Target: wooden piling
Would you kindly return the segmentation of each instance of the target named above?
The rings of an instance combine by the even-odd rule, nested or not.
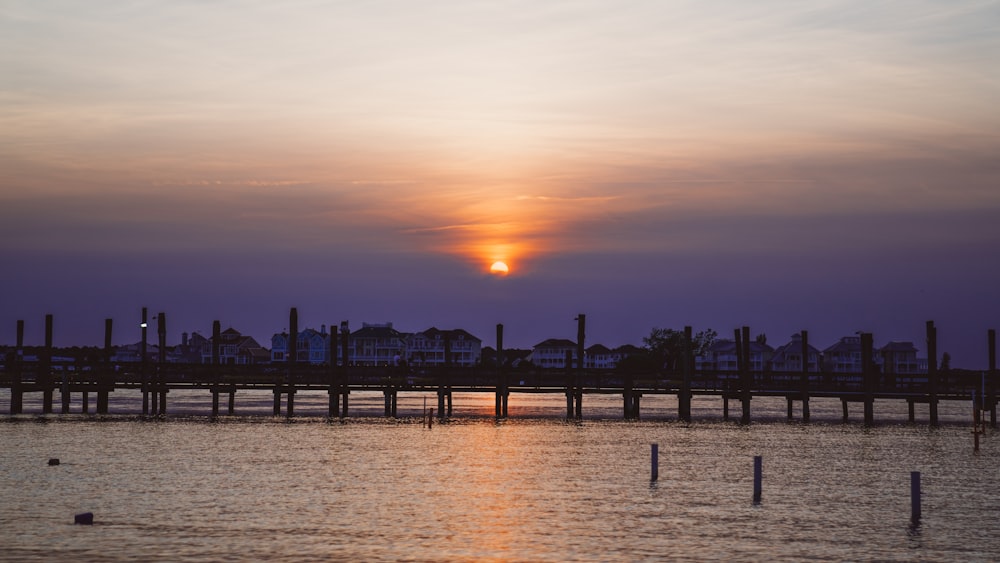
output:
[[[142,413],[145,416],[149,414],[149,395],[150,391],[149,386],[149,374],[147,364],[147,330],[148,326],[147,307],[141,308],[141,320],[140,324],[141,334],[140,354],[141,370]]]
[[[341,324],[341,365],[338,384],[341,390],[342,404],[342,411],[339,417],[344,418],[348,417],[349,395],[350,392],[349,387],[350,376],[349,365],[349,341],[350,331],[346,321]]]
[[[801,333],[802,351],[802,372],[801,389],[802,411],[802,421],[808,423],[810,420],[810,409],[809,405],[810,397],[809,354],[808,331],[802,329]]]
[[[651,446],[651,481],[654,482],[658,481],[658,444],[654,442]]]
[[[166,396],[167,392],[165,379],[166,361],[166,340],[167,330],[165,312],[160,312],[157,317],[157,326],[159,349],[157,380],[154,386],[153,398],[154,408],[154,414],[161,416],[166,415]]]
[[[911,523],[915,525],[919,524],[922,515],[921,512],[921,475],[919,471],[911,471],[911,478],[910,488],[911,494]]]
[[[843,415],[842,414],[842,419],[845,423],[849,421],[849,415],[848,402],[846,398],[841,398]]]
[[[680,420],[687,422],[691,422],[691,406],[692,400],[691,383],[694,360],[693,353],[693,330],[691,326],[684,326],[684,332],[682,370],[682,379],[680,388],[678,392],[678,416]]]
[[[862,383],[864,391],[864,424],[869,425],[873,424],[874,420],[874,392],[878,375],[875,371],[873,360],[873,335],[870,333],[862,333],[861,337]]]
[[[329,399],[328,404],[328,419],[332,419],[339,416],[340,398],[340,390],[338,378],[337,353],[338,347],[338,328],[331,322],[330,329],[330,333],[328,337],[328,362],[327,366],[328,370],[328,395]]]
[[[51,414],[53,411],[53,396],[54,392],[51,369],[53,317],[50,313],[45,316],[45,345],[41,360],[41,371],[39,378],[43,388],[43,414]]]
[[[293,396],[295,392],[294,386],[294,382],[296,378],[298,357],[298,335],[299,333],[297,308],[291,307],[289,314],[289,335],[288,346],[289,354],[287,357],[284,386],[280,385],[276,387],[277,397],[277,409],[276,416],[280,414],[280,402],[281,394],[283,390],[287,393],[287,402],[286,417],[293,417],[294,401]]]
[[[915,401],[911,399],[907,399],[908,407],[908,420],[911,424],[915,422]]]
[[[23,362],[24,320],[18,320],[16,324],[16,344],[15,349],[9,357],[9,364],[13,369],[11,392],[10,415],[23,414]]]
[[[937,345],[936,328],[933,321],[927,321],[926,325],[926,329],[928,352],[928,393],[930,420],[930,426],[938,426],[938,400],[937,396],[938,378]]]
[[[760,504],[762,496],[762,456],[754,456],[754,473],[753,496],[753,504]]]
[[[219,414],[219,387],[221,374],[220,373],[220,353],[219,353],[221,341],[221,324],[218,319],[213,322],[213,331],[211,351],[212,351],[212,382],[212,416],[216,418]]]
[[[496,375],[495,412],[495,417],[499,419],[506,416],[504,407],[505,405],[505,396],[507,392],[504,374],[505,374],[503,356],[503,324],[496,324]]]
[[[996,385],[997,381],[996,362],[996,333],[995,329],[988,329],[988,370],[986,388],[986,403],[990,411],[990,424],[992,428],[997,428],[997,404]]]
[[[107,318],[105,321],[105,330],[103,366],[102,375],[99,376],[96,412],[98,414],[108,414],[109,408],[109,394],[114,388],[116,376],[112,362],[112,341],[113,319]]]
[[[574,417],[578,420],[582,419],[582,394],[583,376],[585,364],[585,338],[586,314],[578,314],[577,318],[578,324],[576,373],[574,379],[574,398],[575,404],[574,413]]]
[[[742,409],[741,424],[749,424],[751,419],[751,413],[750,409],[752,380],[751,359],[750,330],[749,326],[745,326],[740,329],[735,329],[738,367],[741,385],[741,403]]]

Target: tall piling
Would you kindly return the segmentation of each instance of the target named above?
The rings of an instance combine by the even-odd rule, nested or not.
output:
[[[160,312],[157,317],[157,326],[159,349],[157,379],[153,395],[154,413],[162,416],[166,415],[167,393],[166,380],[167,358],[167,349],[166,338],[167,334],[166,317],[164,312]]]
[[[506,388],[504,365],[503,358],[503,324],[496,324],[496,383],[495,406],[495,417],[499,419],[505,417],[506,396],[508,392]]]
[[[687,422],[691,422],[691,403],[692,399],[691,386],[692,374],[694,361],[693,352],[693,330],[691,326],[684,326],[684,332],[681,387],[678,393],[678,415],[680,420]]]
[[[330,328],[330,334],[328,335],[327,348],[328,361],[327,365],[328,391],[328,419],[339,418],[340,394],[337,359],[338,355],[338,331],[337,326],[331,323]]]
[[[350,391],[349,386],[350,379],[349,362],[349,345],[350,331],[348,327],[348,323],[346,321],[341,324],[341,367],[339,383],[341,391],[342,402],[342,411],[339,417],[344,418],[348,417],[349,395]]]
[[[864,392],[864,423],[870,426],[874,421],[874,393],[878,375],[875,370],[873,359],[873,335],[870,333],[861,333],[861,342],[862,383]]]
[[[42,383],[43,391],[43,414],[51,414],[53,411],[53,398],[54,392],[52,370],[53,322],[53,317],[50,313],[45,316],[45,342],[44,349],[41,360],[41,372],[38,377]]]
[[[937,337],[936,328],[933,321],[927,321],[926,326],[926,331],[928,355],[928,394],[930,421],[930,425],[934,426],[938,426],[938,382]]]
[[[996,333],[995,329],[988,329],[988,370],[986,388],[986,394],[987,402],[990,412],[990,424],[992,428],[997,428],[997,409],[996,380],[997,376],[996,367]]]
[[[140,356],[140,369],[141,381],[142,403],[142,413],[144,416],[149,414],[150,384],[147,357],[147,331],[148,325],[147,308],[142,306],[140,327],[141,331]]]
[[[583,397],[582,388],[584,375],[585,359],[586,314],[579,314],[576,318],[578,323],[576,372],[574,384],[574,401],[575,403],[574,416],[577,420],[582,419],[582,401]],[[636,417],[638,414],[638,409],[636,409]]]
[[[112,362],[112,341],[113,319],[107,318],[105,321],[105,332],[103,358],[103,366],[102,375],[99,375],[96,410],[97,414],[108,414],[109,406],[109,393],[114,389],[116,376]]]
[[[220,359],[221,329],[221,324],[218,319],[213,322],[213,332],[211,350],[212,356],[211,365],[212,373],[211,377],[212,383],[212,416],[216,418],[219,414],[219,388],[221,375],[220,370]]]
[[[23,360],[24,352],[23,348],[24,344],[24,320],[18,320],[16,324],[16,345],[14,350],[9,357],[9,362],[8,366],[12,366],[12,379],[11,392],[10,415],[23,414]]]
[[[740,329],[735,330],[737,358],[741,391],[741,403],[742,409],[741,424],[749,424],[751,419],[750,405],[752,397],[751,389],[753,382],[753,377],[751,361],[750,328],[745,326]]]
[[[802,329],[801,334],[801,348],[802,367],[801,390],[802,412],[802,418],[803,422],[810,422],[810,386],[809,363],[809,354],[808,331]]]

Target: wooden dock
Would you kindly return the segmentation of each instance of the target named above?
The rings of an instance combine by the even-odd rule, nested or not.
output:
[[[54,413],[53,397],[58,389],[61,401],[60,413],[69,413],[72,394],[81,394],[82,413],[90,412],[90,397],[96,398],[95,414],[109,414],[109,395],[121,389],[142,390],[144,415],[166,415],[169,394],[176,389],[203,390],[212,396],[211,416],[223,414],[221,398],[227,398],[226,414],[234,414],[235,394],[242,390],[269,390],[274,396],[273,415],[292,417],[297,393],[326,393],[329,397],[328,415],[331,419],[348,418],[350,394],[362,391],[382,392],[385,399],[385,417],[395,417],[400,394],[437,394],[437,417],[451,417],[453,393],[492,393],[495,397],[495,416],[506,418],[511,393],[544,393],[565,395],[567,419],[582,419],[585,396],[608,393],[622,397],[622,416],[626,419],[640,418],[642,397],[657,395],[676,395],[678,403],[678,419],[690,421],[692,396],[719,396],[723,406],[723,419],[729,419],[729,402],[739,403],[741,423],[750,423],[753,397],[785,397],[788,407],[788,418],[792,419],[794,403],[799,402],[802,421],[810,421],[809,401],[813,398],[840,399],[846,422],[850,403],[861,403],[866,425],[875,422],[874,401],[881,398],[908,402],[910,421],[914,421],[915,403],[929,404],[929,424],[936,426],[939,401],[976,401],[976,412],[989,411],[991,426],[996,427],[996,331],[989,330],[989,371],[981,373],[937,370],[935,327],[928,322],[929,373],[920,375],[882,374],[871,360],[872,335],[862,334],[863,368],[860,374],[817,372],[759,372],[750,370],[749,328],[736,331],[738,369],[734,371],[696,370],[689,345],[681,369],[675,372],[633,372],[587,369],[567,355],[567,369],[514,370],[492,367],[465,368],[447,364],[437,367],[367,367],[347,365],[313,365],[298,363],[240,366],[219,364],[217,347],[209,364],[183,364],[166,362],[165,330],[160,329],[158,361],[112,363],[111,320],[106,320],[104,356],[88,363],[52,361],[52,315],[46,317],[46,341],[38,362],[23,362],[23,321],[18,321],[17,346],[5,359],[0,375],[0,388],[10,389],[10,415],[23,414],[24,394],[41,393],[44,414]],[[330,357],[348,357],[348,334],[332,332]],[[502,326],[498,324],[497,343],[498,357],[502,357]],[[293,308],[291,322],[292,335],[297,331],[297,316]],[[219,322],[213,323],[214,342],[219,342]],[[142,328],[145,343],[145,309]],[[684,331],[689,343],[691,329]]]

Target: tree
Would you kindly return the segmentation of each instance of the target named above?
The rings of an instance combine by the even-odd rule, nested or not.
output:
[[[942,356],[940,364],[939,371],[944,372],[948,372],[950,369],[951,356],[948,352],[944,352]]]
[[[653,328],[649,336],[643,338],[644,347],[650,356],[652,365],[657,369],[661,369],[669,372],[678,371],[683,367],[685,344],[684,330],[679,331],[671,329]],[[717,331],[710,329],[697,332],[692,336],[691,351],[693,356],[704,355],[717,336]]]

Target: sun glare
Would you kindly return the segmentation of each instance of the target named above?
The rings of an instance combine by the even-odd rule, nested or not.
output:
[[[509,268],[507,264],[502,261],[495,261],[490,267],[490,273],[498,275],[505,275],[509,273]]]

